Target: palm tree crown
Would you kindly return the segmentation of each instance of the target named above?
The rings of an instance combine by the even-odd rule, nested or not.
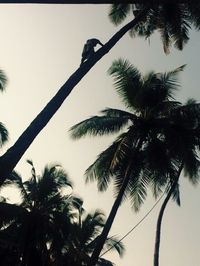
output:
[[[58,258],[58,265],[63,265],[84,266],[88,265],[89,260],[92,253],[95,247],[103,227],[105,223],[105,217],[101,210],[96,210],[89,213],[82,212],[78,220],[82,222],[74,224],[73,232],[65,242],[63,246],[63,255]],[[119,240],[115,237],[109,237],[105,243],[104,249],[108,249],[112,246],[114,246],[119,255],[122,256],[124,252],[124,247],[122,243],[117,241]],[[98,266],[115,265],[107,260],[99,257]]]
[[[149,72],[146,76],[142,76],[139,71],[128,62],[121,59],[114,62],[108,72],[114,77],[114,84],[116,89],[129,111],[108,108],[102,111],[102,115],[90,118],[72,127],[71,132],[73,138],[79,138],[87,134],[92,135],[99,135],[110,134],[123,131],[109,147],[99,155],[97,159],[86,171],[86,181],[93,180],[97,180],[99,190],[104,191],[113,178],[116,189],[116,194],[120,190],[129,164],[131,164],[130,179],[127,188],[127,192],[131,199],[135,210],[137,210],[145,198],[147,184],[152,183],[155,177],[159,175],[159,180],[167,180],[166,175],[172,174],[175,170],[167,157],[166,144],[163,137],[169,124],[166,118],[172,111],[181,104],[173,100],[174,91],[178,89],[179,85],[177,78],[178,73],[183,70],[184,66],[179,67],[173,71],[165,73],[159,73]],[[140,140],[143,140],[139,147]],[[152,160],[148,159],[153,156]]]
[[[1,224],[2,226],[0,232],[2,238],[8,239],[8,245],[12,248],[16,246],[18,257],[18,264],[21,257],[22,259],[21,265],[42,265],[46,265],[50,260],[49,248],[57,239],[65,237],[69,234],[73,217],[73,213],[72,211],[77,203],[76,198],[70,195],[62,195],[62,188],[71,187],[71,182],[63,168],[57,165],[46,166],[41,176],[36,175],[36,171],[31,160],[27,161],[32,167],[32,172],[31,176],[27,181],[23,182],[22,177],[15,172],[11,175],[7,183],[14,183],[20,191],[21,196],[21,200],[20,204],[12,204],[4,202],[0,202]]]
[[[130,32],[132,36],[138,35],[147,38],[149,38],[157,29],[160,34],[162,40],[165,53],[169,53],[169,49],[172,43],[178,49],[182,50],[184,46],[189,40],[189,31],[193,26],[196,30],[200,30],[200,4],[196,2],[191,4],[191,1],[186,1],[183,3],[178,2],[172,3],[159,3],[151,4],[148,14],[145,18],[141,20],[139,24],[134,27]],[[113,4],[110,9],[109,17],[114,24],[119,25],[131,12],[135,17],[145,6],[145,4]]]

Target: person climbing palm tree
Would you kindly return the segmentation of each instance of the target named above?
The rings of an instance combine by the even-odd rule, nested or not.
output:
[[[98,50],[92,58],[83,64],[73,73],[57,93],[31,123],[8,151],[0,157],[0,184],[2,184],[12,171],[23,155],[37,136],[57,111],[73,89],[79,82],[96,63],[113,48],[116,43],[129,31],[137,32],[140,34],[143,29],[146,37],[150,36],[156,30],[163,32],[163,36],[165,36],[166,44],[174,43],[177,48],[181,49],[186,41],[189,37],[188,30],[191,26],[199,30],[200,20],[199,22],[200,9],[200,3],[187,1],[181,4],[170,3],[170,9],[168,4],[155,4],[133,5],[133,9],[134,19],[124,26],[106,42],[102,48]],[[119,4],[116,9],[122,13],[115,15],[118,17],[125,14],[122,18],[126,17],[127,11],[129,11],[132,6],[124,4]],[[159,22],[163,23],[168,27],[161,26],[160,27]],[[173,10],[177,10],[178,11],[176,18]],[[117,19],[120,23],[122,20]]]

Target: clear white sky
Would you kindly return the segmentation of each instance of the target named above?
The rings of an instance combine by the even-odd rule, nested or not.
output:
[[[4,70],[9,78],[9,82],[6,92],[0,96],[0,121],[5,123],[10,133],[10,141],[4,151],[13,143],[58,89],[79,65],[84,42],[89,38],[94,37],[98,38],[105,43],[117,30],[110,22],[107,16],[108,6],[98,5],[73,5],[0,5],[0,68]],[[107,71],[113,60],[122,57],[128,59],[144,73],[149,70],[164,71],[173,69],[183,64],[189,64],[180,77],[182,87],[176,96],[179,100],[184,101],[189,97],[193,97],[198,101],[200,97],[199,53],[200,39],[200,34],[192,32],[190,41],[182,53],[172,49],[170,56],[164,55],[159,37],[155,35],[151,40],[150,45],[147,41],[140,39],[132,39],[127,35],[94,67],[73,91],[61,108],[48,125],[37,138],[18,164],[17,169],[26,179],[30,173],[30,168],[25,161],[29,158],[33,160],[39,173],[45,164],[53,162],[58,162],[66,169],[75,185],[75,192],[84,198],[85,207],[88,211],[97,208],[102,208],[107,214],[113,202],[112,185],[106,193],[99,195],[95,184],[86,186],[84,182],[84,171],[107,146],[113,139],[112,137],[102,138],[86,138],[75,142],[69,138],[68,129],[74,124],[95,114],[106,107],[124,108],[121,103],[112,86],[112,79],[107,75]],[[181,208],[170,202],[164,217],[161,243],[160,266],[200,266],[200,245],[199,226],[200,222],[199,205],[199,199],[200,187],[194,188],[183,178],[181,184]],[[156,220],[159,208],[157,207],[144,223],[124,241],[127,252],[122,260],[112,253],[107,257],[115,262],[117,266],[147,266],[152,265]],[[146,212],[150,209],[154,201],[149,197],[139,214],[131,212],[128,202],[122,205],[112,230],[112,234],[122,236],[137,223]],[[15,192],[9,192],[9,198],[16,198]]]

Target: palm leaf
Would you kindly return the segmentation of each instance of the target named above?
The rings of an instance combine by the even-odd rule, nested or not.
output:
[[[138,118],[137,117],[137,116],[129,112],[122,110],[110,108],[107,108],[103,110],[102,109],[101,113],[106,116],[111,117],[118,117],[122,118],[126,120],[127,119],[131,119],[129,120],[133,121]]]
[[[105,191],[107,188],[111,180],[112,171],[111,170],[111,164],[113,160],[113,154],[116,150],[118,146],[118,144],[119,143],[115,142],[104,151],[100,154],[98,156],[95,162],[90,166],[88,168],[85,173],[86,181],[87,182],[89,182],[97,180],[97,185],[99,190],[101,191]]]
[[[124,4],[120,3],[122,4],[112,4],[110,7],[109,14],[109,18],[113,24],[118,25],[122,22],[124,21],[128,14],[130,10],[130,5],[128,4]]]
[[[114,79],[114,86],[122,99],[126,107],[133,108],[135,103],[135,97],[137,94],[141,86],[141,75],[137,69],[126,60],[118,59],[113,62],[111,67],[109,68],[108,72]]]
[[[110,236],[112,237],[108,237],[105,243],[104,248],[103,250],[105,251],[106,250],[110,250],[115,249],[121,258],[124,254],[125,248],[123,243],[120,241],[118,240],[120,239],[115,236]]]
[[[117,132],[127,125],[129,120],[129,117],[126,118],[128,119],[124,119],[124,117],[110,116],[105,115],[107,116],[95,116],[85,120],[75,125],[70,129],[72,138],[77,139],[82,137],[86,135],[91,135],[95,136],[100,135],[98,136],[105,135],[115,133]]]

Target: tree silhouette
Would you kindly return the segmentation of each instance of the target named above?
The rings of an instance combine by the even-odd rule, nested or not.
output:
[[[63,168],[59,166],[55,165],[46,166],[41,175],[37,175],[32,162],[28,161],[32,168],[31,172],[31,176],[27,181],[23,181],[21,176],[14,171],[7,181],[7,184],[14,184],[19,190],[21,197],[21,202],[18,204],[12,204],[4,201],[0,202],[0,212],[1,216],[0,221],[1,222],[0,239],[5,241],[4,245],[4,249],[14,255],[14,260],[17,261],[23,266],[40,265],[42,266],[50,264],[50,256],[48,246],[59,238],[60,234],[66,239],[72,229],[72,223],[73,213],[72,211],[79,201],[71,195],[62,195],[62,189],[71,187],[71,182]],[[1,256],[1,262],[4,266],[4,262]],[[7,254],[5,264],[9,258]]]
[[[178,182],[183,169],[185,175],[186,175],[193,185],[197,185],[199,180],[199,176],[200,162],[198,157],[200,146],[199,147],[200,141],[199,133],[200,127],[200,114],[199,105],[193,100],[189,100],[186,104],[180,107],[172,116],[172,123],[169,134],[165,135],[168,137],[166,140],[168,146],[173,147],[173,151],[176,154],[172,154],[172,159],[174,159],[178,162],[179,166],[176,176],[169,186],[169,190],[165,199],[160,209],[157,222],[155,243],[154,256],[154,266],[159,266],[159,254],[161,231],[161,226],[164,212],[169,201],[173,193],[177,194]],[[180,199],[178,199],[178,203],[180,206]]]
[[[169,134],[171,127],[171,111],[179,107],[180,103],[172,100],[174,90],[178,88],[177,76],[184,66],[178,68],[173,71],[166,73],[158,73],[150,72],[147,76],[142,76],[139,71],[128,62],[120,59],[115,61],[110,69],[110,73],[114,78],[116,89],[126,106],[132,112],[109,108],[102,111],[102,116],[95,116],[79,123],[71,128],[73,138],[79,138],[87,135],[99,135],[110,134],[126,130],[117,137],[113,144],[100,154],[97,159],[86,171],[87,180],[97,180],[99,190],[102,191],[106,190],[111,180],[114,180],[116,191],[116,199],[113,205],[105,226],[95,250],[92,255],[90,265],[95,265],[119,207],[124,197],[130,197],[133,207],[137,211],[146,197],[146,189],[150,184],[159,187],[164,187],[168,184],[169,180],[173,180],[176,173],[177,165],[178,161],[174,160],[171,164],[171,146],[166,144],[166,134]]]
[[[79,213],[79,217],[76,218],[78,222],[74,223],[73,229],[70,235],[64,241],[61,249],[62,253],[54,257],[55,261],[54,260],[53,265],[60,265],[87,266],[90,258],[90,256],[94,249],[100,235],[103,227],[105,223],[105,217],[103,213],[99,210],[95,210],[94,212],[87,213],[83,212]],[[105,243],[104,249],[109,249],[110,247],[115,245],[115,249],[121,257],[124,252],[124,247],[122,243],[118,243],[118,239],[115,237],[108,237]],[[102,258],[98,259],[98,266],[115,265],[107,260]]]

